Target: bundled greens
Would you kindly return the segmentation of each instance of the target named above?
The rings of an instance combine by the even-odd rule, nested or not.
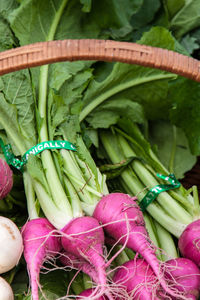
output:
[[[168,176],[169,172],[161,165],[149,147],[149,152],[144,152],[144,157],[139,149],[140,145],[146,141],[135,126],[129,126],[129,132],[132,132],[132,135],[128,135],[122,131],[113,133],[108,131],[102,131],[100,134],[101,140],[106,151],[112,163],[119,163],[129,157],[136,157],[129,165],[126,170],[121,172],[121,177],[123,180],[123,185],[126,191],[137,196],[139,201],[142,200],[147,192],[146,189],[150,189],[156,187],[161,183],[159,179],[156,179],[156,172],[164,174]],[[199,216],[199,211],[198,198],[192,199],[186,190],[182,187],[178,192],[171,190],[168,193],[164,191],[157,196],[156,203],[152,202],[146,209],[155,219],[169,231],[177,237],[179,237],[186,226],[188,224]],[[143,161],[137,160],[138,157],[143,159]]]

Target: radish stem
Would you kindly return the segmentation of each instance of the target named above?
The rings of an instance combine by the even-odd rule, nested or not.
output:
[[[48,150],[41,153],[41,157],[44,169],[46,173],[46,177],[51,191],[54,202],[56,203],[58,207],[62,205],[62,206],[66,208],[67,213],[70,220],[73,216],[70,204],[67,198],[65,193],[64,188],[61,183],[51,154]],[[39,83],[38,107],[39,114],[42,120],[42,125],[39,132],[39,138],[40,142],[46,141],[49,139],[48,130],[47,109],[48,101],[47,103],[48,94],[47,96],[48,84],[48,74],[49,66],[45,65],[40,68]],[[64,0],[59,8],[56,13],[48,34],[45,41],[50,41],[54,39],[55,33],[61,17],[68,0]]]
[[[79,119],[80,122],[84,120],[89,114],[92,111],[99,105],[105,101],[109,98],[124,90],[125,90],[134,86],[140,85],[148,82],[152,82],[157,80],[168,79],[172,79],[176,76],[173,74],[160,74],[158,75],[154,75],[142,78],[143,79],[139,78],[139,77],[130,81],[116,85],[106,91],[106,92],[98,94],[98,96],[92,100],[89,104],[84,107],[80,114]]]
[[[176,258],[178,257],[177,249],[176,249],[174,241],[172,237],[168,231],[157,222],[156,221],[154,222],[158,238],[161,250],[165,251],[163,252],[165,253],[161,253],[161,257],[162,261],[165,261],[169,259]]]
[[[183,231],[186,227],[186,222],[180,222],[176,220],[171,216],[162,208],[161,208],[160,204],[155,201],[150,204],[146,209],[154,219],[158,221],[161,225],[174,235],[174,236],[179,237]],[[112,163],[118,163],[123,159],[121,146],[118,142],[115,136],[109,132],[101,131],[100,136],[102,144],[108,155],[108,156]],[[123,180],[128,187],[129,191],[131,191],[133,195],[137,196],[139,203],[146,194],[146,189],[144,185],[139,179],[132,168],[128,166],[120,175]]]

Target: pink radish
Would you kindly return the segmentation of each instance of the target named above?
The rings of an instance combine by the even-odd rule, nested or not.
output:
[[[93,281],[94,282],[98,282],[98,276],[96,271],[94,267],[88,262],[83,258],[80,257],[78,258],[70,253],[65,252],[63,252],[59,259],[63,265],[67,267],[71,267],[73,269],[79,270],[83,272],[89,276]]]
[[[146,261],[151,267],[155,274],[159,280],[164,290],[168,292],[171,296],[176,296],[176,292],[173,291],[168,287],[161,271],[160,263],[157,258],[155,254],[155,250],[151,247],[151,243],[146,229],[144,220],[143,215],[139,207],[136,202],[136,198],[131,198],[128,194],[118,193],[113,193],[102,197],[98,203],[95,209],[93,216],[103,225],[105,230],[109,236],[113,238],[121,244],[126,243],[126,246],[134,251],[139,253]]]
[[[96,273],[97,277],[96,279],[96,283],[101,289],[99,296],[106,293],[106,286],[107,282],[106,273],[106,266],[103,254],[104,234],[103,230],[100,225],[96,219],[92,217],[79,217],[72,220],[62,229],[63,235],[61,238],[61,242],[63,247],[67,253],[70,253],[79,259],[83,259],[92,266],[92,268],[96,269]]]
[[[29,272],[32,294],[32,300],[39,300],[38,288],[39,284],[39,273],[42,266],[45,260],[49,257],[55,256],[61,249],[60,240],[52,233],[55,228],[53,226],[47,219],[43,218],[39,218],[28,221],[23,227],[22,230],[22,234],[24,245],[24,257],[27,264],[28,274]]]
[[[80,294],[77,296],[77,300],[79,299],[83,300],[84,299],[88,299],[89,296],[93,297],[92,296],[95,292],[95,290],[93,289],[88,289],[86,290],[85,290]],[[107,299],[106,296],[101,296],[97,299],[95,300],[105,300]],[[93,298],[89,298],[90,300]]]
[[[6,197],[10,192],[13,186],[13,173],[11,169],[5,160],[4,160],[0,158],[0,199],[2,199]]]
[[[187,299],[198,299],[198,298],[200,294],[200,271],[196,264],[190,260],[186,258],[182,258],[178,257],[180,258],[172,259],[167,261],[166,264],[168,267],[166,272],[166,276],[168,280],[168,281],[172,281],[170,282],[175,285],[176,289],[177,289],[187,295]]]
[[[199,231],[200,233],[200,220],[196,220],[188,225],[181,235],[178,242],[178,246],[181,253],[183,257],[187,258],[193,261],[196,265],[200,267],[200,236]]]
[[[131,299],[144,300],[150,300],[155,299],[153,300],[160,299],[156,296],[156,292],[158,292],[159,287],[159,283],[152,269],[144,259],[134,259],[125,263],[118,268],[113,277],[114,284],[121,285],[127,291]]]

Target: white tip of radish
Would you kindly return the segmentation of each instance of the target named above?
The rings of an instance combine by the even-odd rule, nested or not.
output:
[[[8,284],[6,280],[1,277],[0,278],[0,300],[14,300],[14,295],[10,285]]]
[[[15,224],[14,222],[7,218],[0,216],[0,274],[4,273],[10,270],[17,265],[21,257],[23,250],[23,242],[21,234],[18,228]]]

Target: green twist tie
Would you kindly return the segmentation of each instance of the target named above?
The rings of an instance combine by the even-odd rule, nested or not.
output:
[[[0,137],[0,147],[1,147],[5,158],[8,165],[11,165],[19,170],[21,170],[23,167],[24,163],[14,156],[13,151],[12,153],[11,145],[9,144],[4,145],[6,144],[4,144],[2,139]]]
[[[150,203],[152,203],[153,199],[154,201],[158,195],[162,192],[169,191],[167,190],[179,188],[181,185],[179,181],[176,178],[174,174],[169,174],[169,176],[167,176],[160,174],[157,173],[156,175],[160,178],[164,180],[169,182],[171,184],[165,184],[157,185],[149,190],[147,194],[144,197],[139,204],[140,207],[143,212],[144,212]]]
[[[10,144],[4,145],[4,144],[1,138],[0,139],[0,146],[2,149],[7,163],[22,171],[23,167],[27,162],[29,155],[36,155],[40,153],[45,150],[60,149],[64,149],[68,150],[77,151],[76,146],[71,143],[67,141],[63,141],[58,140],[54,141],[48,141],[42,142],[38,144],[26,151],[21,160],[15,157],[13,153],[12,154],[11,146]]]

